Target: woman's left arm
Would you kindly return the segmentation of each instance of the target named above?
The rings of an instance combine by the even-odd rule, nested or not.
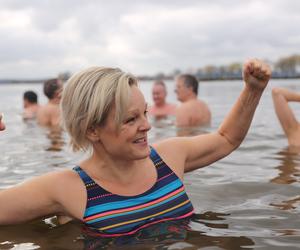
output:
[[[161,147],[162,156],[165,154],[167,162],[173,166],[178,175],[182,177],[184,172],[191,171],[208,165],[226,156],[238,147],[246,136],[255,112],[257,106],[264,90],[270,78],[271,72],[269,66],[262,62],[256,59],[253,59],[244,64],[243,75],[245,86],[238,99],[231,110],[215,133],[206,134],[193,137],[179,138],[170,139],[165,142],[162,142]],[[173,157],[167,157],[171,155]]]

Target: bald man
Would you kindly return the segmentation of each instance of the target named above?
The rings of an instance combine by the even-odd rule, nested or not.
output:
[[[154,104],[154,105],[149,108],[149,114],[153,115],[154,117],[158,119],[165,118],[170,115],[175,115],[176,106],[175,104],[171,104],[166,102],[167,92],[166,86],[164,82],[160,80],[155,82],[154,83],[152,89],[152,96]]]

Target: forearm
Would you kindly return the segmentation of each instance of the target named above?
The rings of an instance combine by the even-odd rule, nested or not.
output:
[[[282,95],[286,101],[291,102],[300,102],[300,93],[286,89],[287,88],[280,88],[276,87],[278,88],[273,88],[272,95],[273,93],[273,97],[277,95]]]
[[[292,137],[293,132],[297,130],[299,125],[297,120],[292,110],[289,106],[288,104],[289,100],[296,100],[297,98],[297,94],[286,89],[280,88],[273,88],[272,91],[272,95],[275,111],[279,121],[284,131],[288,138]]]
[[[251,88],[246,85],[243,90],[238,99],[229,113],[218,129],[218,133],[225,137],[229,143],[233,145],[234,148],[238,147],[245,137],[251,124],[255,111],[261,97],[263,90],[261,89],[255,89]]]

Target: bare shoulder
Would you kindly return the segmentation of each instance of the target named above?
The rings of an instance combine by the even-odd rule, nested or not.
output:
[[[44,113],[48,111],[48,106],[46,105],[41,105],[38,110],[37,112],[40,114]]]
[[[46,178],[57,186],[60,186],[57,188],[64,187],[65,190],[68,190],[68,188],[72,188],[73,189],[76,187],[82,187],[83,185],[83,183],[80,178],[77,172],[73,170],[69,169],[65,169],[67,170],[64,170],[53,172],[46,174],[45,178]]]
[[[157,152],[165,163],[182,179],[183,179],[185,161],[186,157],[186,152],[184,149],[184,147],[186,139],[185,137],[175,137],[167,139],[158,142],[152,145],[153,147]]]
[[[75,185],[73,184],[79,183],[80,179],[77,173],[74,171],[67,169],[66,170],[56,171],[50,172],[40,176],[36,177],[29,181],[30,184],[30,182],[34,183],[39,184],[47,188],[48,187],[53,190],[59,189],[60,191],[64,191],[60,188],[63,186],[69,186],[70,184]]]
[[[195,109],[204,108],[208,108],[207,104],[204,101],[197,99],[193,100],[192,100],[185,102],[178,106],[178,110],[182,112],[191,111],[195,112]]]
[[[186,117],[187,113],[187,111],[188,113],[190,109],[191,111],[190,105],[187,103],[182,103],[175,108],[175,112],[177,119],[180,119]]]
[[[48,173],[44,176],[48,176],[49,179],[56,179],[57,181],[68,182],[80,179],[77,173],[77,172],[71,169],[64,169],[66,170],[57,171]]]
[[[45,106],[40,106],[40,107],[37,112],[37,116],[38,122],[42,124],[42,125],[47,124],[48,120],[48,116],[49,112],[48,108],[45,104]]]
[[[47,186],[51,191],[52,195],[57,202],[63,207],[63,214],[74,218],[81,219],[83,214],[86,198],[86,189],[84,184],[77,172],[73,170],[69,169],[46,174],[43,178],[47,182]]]
[[[59,110],[59,105],[52,105],[48,103],[48,104],[43,105],[39,107],[38,112],[42,114],[42,113],[45,114],[50,114]]]
[[[206,102],[202,100],[198,99],[197,98],[197,102],[194,104],[197,105],[199,107],[203,108],[208,109],[208,106]]]

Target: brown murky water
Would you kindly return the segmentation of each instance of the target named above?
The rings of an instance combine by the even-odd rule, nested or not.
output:
[[[14,226],[0,226],[0,249],[168,249],[300,249],[300,149],[287,147],[287,142],[274,113],[269,86],[256,113],[252,126],[246,139],[239,149],[226,158],[210,166],[187,174],[185,178],[185,185],[196,210],[196,215],[187,221],[164,223],[140,232],[133,236],[114,239],[93,238],[82,232],[82,224],[74,222],[58,226],[54,217]],[[67,136],[63,133],[41,129],[34,122],[24,123],[20,115],[22,108],[21,97],[24,90],[33,89],[39,93],[43,102],[41,85],[22,84],[20,85],[0,85],[0,111],[4,112],[8,130],[0,135],[0,189],[4,189],[37,175],[50,171],[73,167],[84,155],[74,155],[67,146]],[[210,132],[215,130],[231,107],[242,87],[242,81],[220,82],[202,83],[199,94],[211,107],[213,118],[212,127],[178,131],[172,124],[172,119],[159,122],[152,120],[153,127],[149,135],[151,142],[179,134],[194,134]],[[272,80],[270,86],[284,86],[300,91],[300,80]],[[142,82],[140,87],[151,104],[151,82]],[[176,102],[172,82],[167,82],[170,102]],[[300,104],[292,104],[298,118],[300,120]]]

